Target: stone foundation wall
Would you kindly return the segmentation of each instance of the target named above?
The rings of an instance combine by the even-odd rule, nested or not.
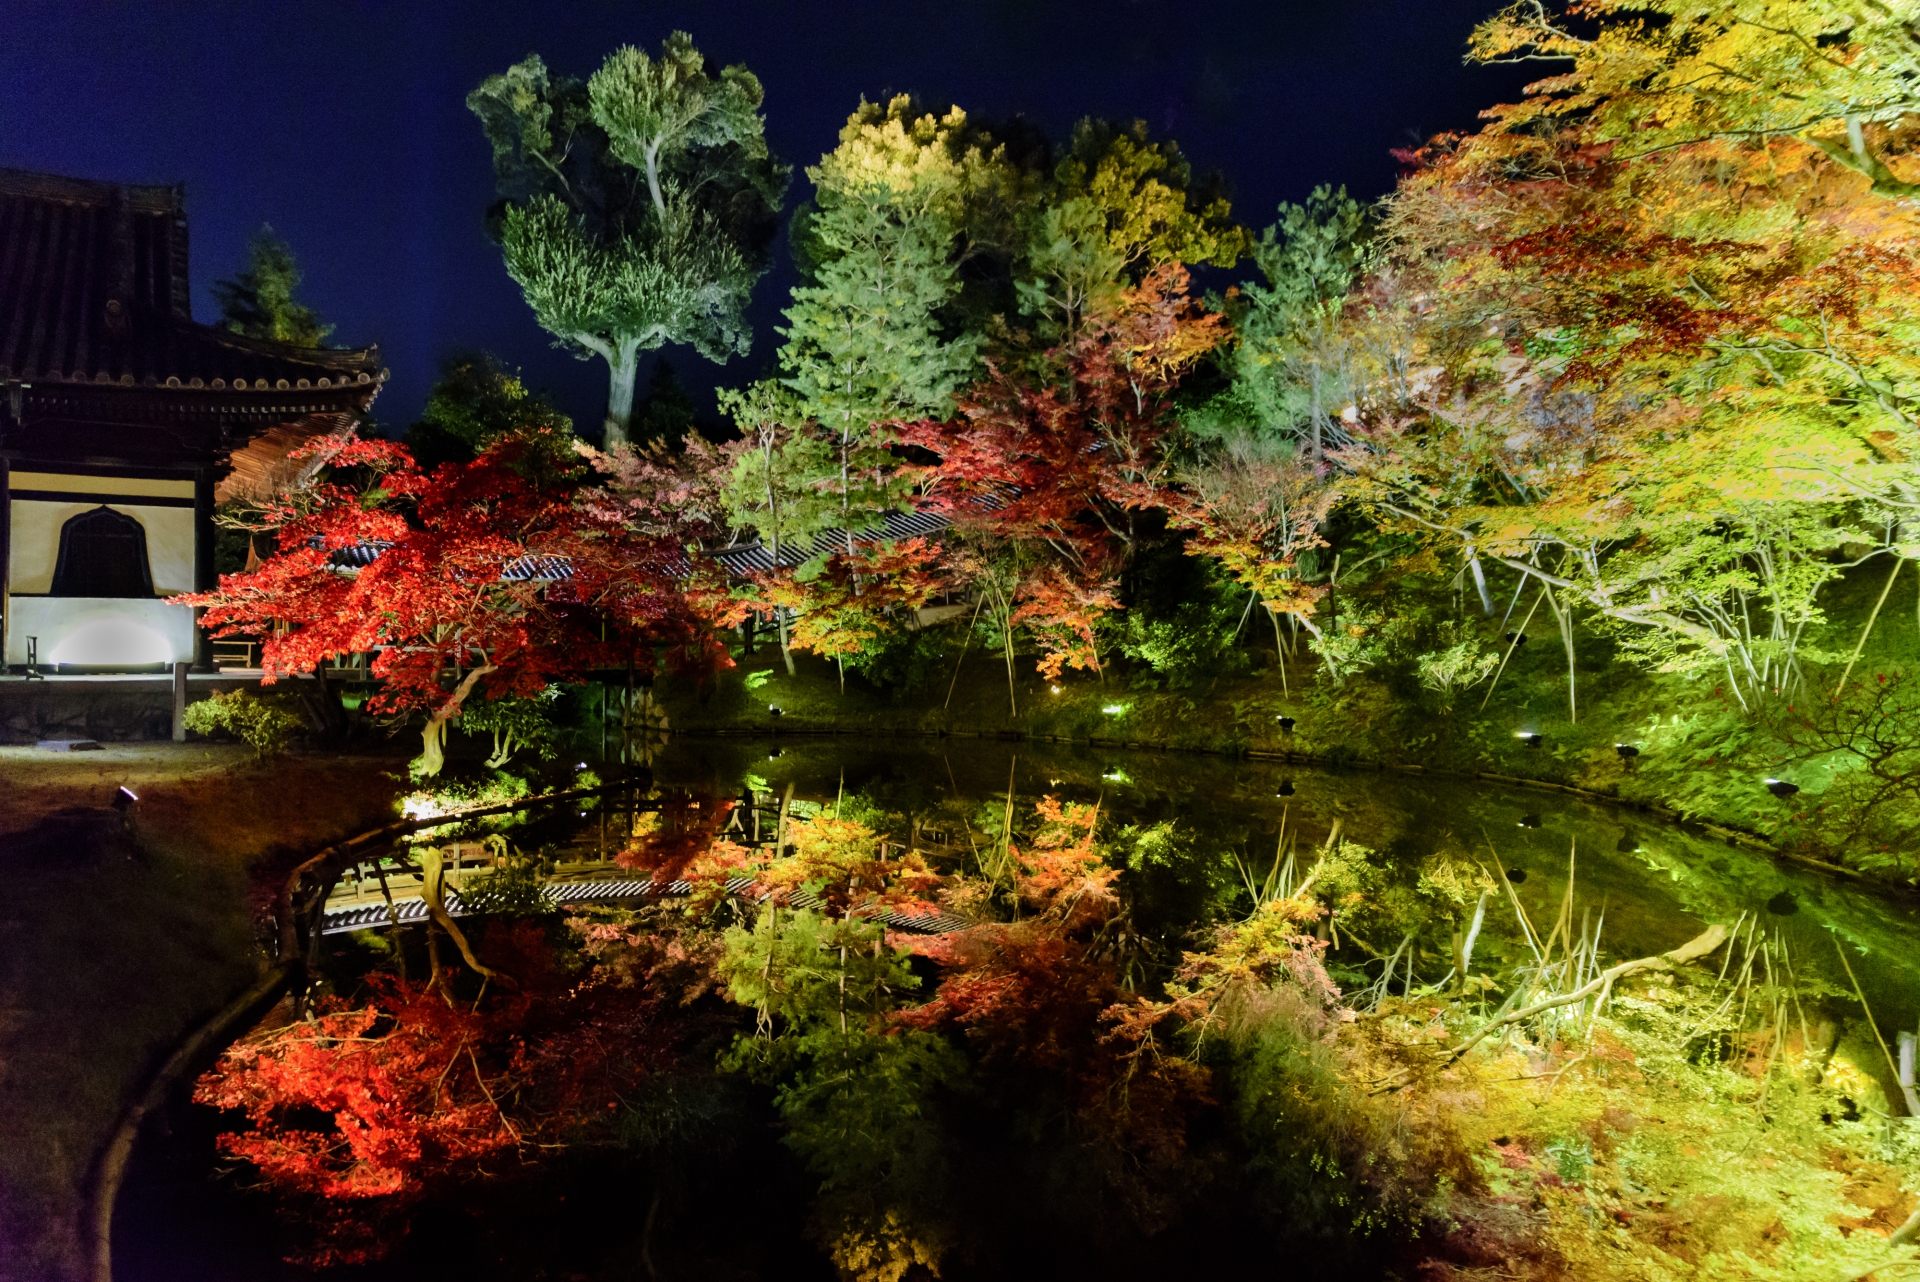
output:
[[[0,679],[0,743],[20,744],[52,739],[93,739],[103,743],[170,739],[172,727],[172,685],[169,677],[125,679],[51,678],[39,681]],[[197,676],[189,680],[188,702],[200,700],[215,691],[257,687],[257,682],[239,678]]]

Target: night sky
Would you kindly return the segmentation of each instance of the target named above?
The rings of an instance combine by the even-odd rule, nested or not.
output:
[[[1022,114],[1058,139],[1083,115],[1140,118],[1179,141],[1196,168],[1227,175],[1241,222],[1262,227],[1277,205],[1330,181],[1369,199],[1390,190],[1397,167],[1387,151],[1446,129],[1472,129],[1479,109],[1512,96],[1524,78],[1509,69],[1464,68],[1461,57],[1471,25],[1499,7],[1499,0],[1254,0],[1246,3],[1158,0],[834,3],[829,0],[732,0],[728,3],[482,2],[125,3],[11,0],[0,47],[0,165],[125,182],[186,184],[196,318],[217,320],[210,283],[243,267],[247,236],[265,221],[291,242],[306,272],[303,299],[335,326],[334,344],[379,343],[393,375],[375,413],[392,430],[416,418],[442,357],[453,349],[488,349],[551,393],[582,429],[598,431],[606,370],[551,348],[483,233],[483,212],[493,195],[488,147],[463,97],[486,76],[535,51],[556,71],[585,76],[621,43],[654,49],[671,28],[687,28],[712,65],[744,61],[765,83],[768,142],[798,169],[817,160],[859,99],[912,91],[929,104],[957,103],[981,121]],[[756,348],[718,368],[687,351],[668,354],[708,411],[711,384],[744,382],[768,368],[791,272],[782,256],[755,296]],[[808,191],[798,172],[788,208]]]

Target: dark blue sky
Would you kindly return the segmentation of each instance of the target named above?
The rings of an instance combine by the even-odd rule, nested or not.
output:
[[[1470,27],[1500,0],[1126,0],[837,3],[833,0],[732,0],[722,3],[303,0],[299,2],[10,0],[0,54],[0,165],[129,182],[185,182],[190,212],[196,317],[215,319],[209,284],[241,267],[250,231],[268,221],[293,244],[306,272],[304,298],[335,326],[334,343],[380,343],[393,376],[375,411],[398,428],[416,417],[443,354],[460,347],[490,349],[552,393],[583,429],[596,429],[604,402],[604,368],[551,349],[483,233],[482,214],[493,194],[488,149],[463,97],[481,79],[536,51],[556,70],[586,75],[618,44],[653,46],[673,27],[687,28],[712,62],[745,62],[764,80],[769,143],[799,168],[819,158],[858,99],[908,91],[988,120],[1022,113],[1057,138],[1084,114],[1141,119],[1180,142],[1196,167],[1228,175],[1242,222],[1264,226],[1276,204],[1327,180],[1370,198],[1390,190],[1396,167],[1387,150],[1445,129],[1472,128],[1479,109],[1514,93],[1519,76],[1460,63]],[[759,288],[754,353],[721,369],[678,353],[675,367],[696,387],[744,380],[765,366],[791,274],[783,260]]]

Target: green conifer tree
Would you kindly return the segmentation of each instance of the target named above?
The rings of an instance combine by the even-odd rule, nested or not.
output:
[[[810,282],[794,289],[781,354],[784,381],[798,397],[800,412],[831,432],[838,443],[833,482],[851,549],[851,533],[895,501],[881,425],[899,419],[943,416],[951,411],[953,393],[976,372],[981,339],[978,334],[944,332],[940,313],[962,290],[956,248],[970,191],[985,184],[998,158],[983,149],[958,108],[942,116],[919,112],[904,95],[883,106],[863,102],[842,130],[840,146],[807,171],[817,191],[800,234],[812,269]]]
[[[420,419],[408,428],[403,440],[423,469],[430,469],[444,462],[468,462],[501,436],[515,431],[548,430],[562,436],[572,436],[572,420],[558,411],[544,394],[530,392],[517,374],[508,372],[488,353],[460,353],[446,360]]]
[[[292,295],[302,280],[292,248],[265,223],[249,242],[249,267],[236,276],[215,282],[211,289],[222,310],[221,328],[244,336],[310,348],[320,347],[335,327],[321,323],[313,310],[294,301]]]

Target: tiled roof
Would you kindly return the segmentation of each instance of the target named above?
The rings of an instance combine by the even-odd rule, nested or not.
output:
[[[858,530],[852,538],[857,545],[935,535],[949,527],[948,519],[932,512],[887,512],[881,525]],[[572,577],[571,565],[564,557],[528,556],[511,561],[501,571],[501,580],[511,582],[562,582]],[[736,577],[775,568],[771,551],[758,541],[706,553]],[[782,546],[778,564],[790,568],[800,565],[811,556],[834,553],[845,548],[846,535],[842,529],[821,531],[809,544]],[[357,569],[373,564],[389,544],[366,542],[335,550],[331,558],[333,565]],[[683,562],[679,568],[681,574],[691,571]]]
[[[572,567],[567,558],[541,555],[529,555],[516,558],[502,566],[498,576],[502,582],[550,582],[565,581],[572,578]],[[331,564],[338,567],[357,570],[372,565],[392,544],[378,541],[365,541],[334,550],[329,558]],[[317,540],[309,546],[319,547]]]
[[[164,387],[254,394],[344,388],[370,395],[382,379],[377,347],[347,350],[304,349],[246,338],[193,322],[189,310],[187,226],[180,187],[126,186],[0,169],[0,379],[129,387]]]
[[[889,511],[880,526],[857,530],[852,537],[855,545],[898,541],[912,537],[930,537],[948,528],[949,521],[937,513]],[[709,555],[735,576],[768,571],[776,567],[771,550],[761,542],[756,542],[710,551]],[[823,531],[807,544],[781,546],[778,564],[789,568],[798,566],[813,556],[830,554],[845,549],[846,531],[837,528]]]

